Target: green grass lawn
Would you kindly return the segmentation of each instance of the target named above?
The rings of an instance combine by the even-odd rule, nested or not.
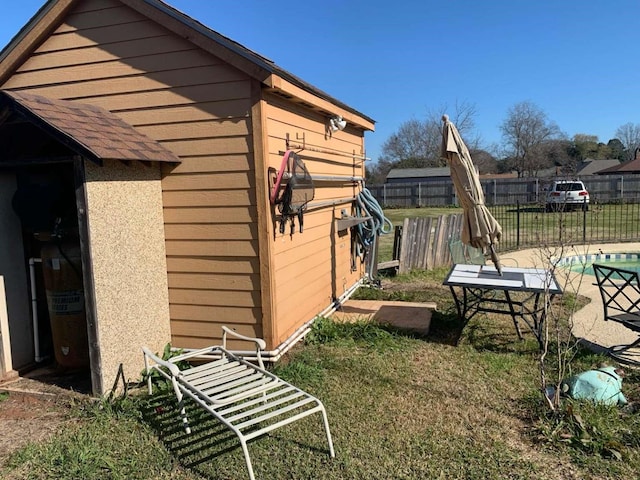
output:
[[[624,381],[623,391],[631,403],[629,407],[600,407],[589,404],[565,401],[560,411],[552,414],[542,405],[539,383],[537,343],[530,334],[525,341],[518,341],[510,318],[478,316],[464,330],[458,346],[454,345],[461,333],[448,290],[441,285],[444,271],[419,272],[386,281],[384,290],[360,289],[359,297],[415,301],[436,300],[429,336],[419,337],[365,321],[342,325],[323,318],[315,323],[312,333],[275,367],[278,374],[321,398],[327,408],[337,456],[331,460],[319,418],[310,417],[248,444],[257,478],[338,480],[357,479],[640,479],[640,418],[636,410],[640,396],[640,375],[632,370]],[[189,436],[182,431],[172,394],[162,391],[149,398],[142,388],[123,400],[74,406],[73,419],[53,440],[28,446],[11,456],[0,472],[2,479],[247,479],[246,466],[236,439],[198,408],[189,407],[194,433]],[[604,358],[579,349],[572,364],[574,371],[591,368]]]

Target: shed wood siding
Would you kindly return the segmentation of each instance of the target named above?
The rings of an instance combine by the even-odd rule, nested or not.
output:
[[[115,0],[84,0],[1,87],[10,90],[27,90],[40,95],[98,105],[116,114],[181,157],[184,163],[175,168],[163,166],[162,195],[164,211],[172,342],[177,347],[197,347],[207,345],[220,338],[220,323],[236,326],[240,333],[262,336],[257,230],[257,221],[251,127],[251,81],[246,75]]]
[[[336,233],[334,219],[340,217],[344,208],[351,215],[351,204],[345,204],[311,210],[304,214],[304,231],[300,234],[297,223],[295,233],[290,236],[288,224],[284,235],[279,233],[277,224],[273,226],[275,233],[273,243],[273,270],[275,289],[273,293],[275,308],[275,335],[279,342],[284,341],[298,328],[332,303],[333,297],[338,297],[361,278],[363,269],[358,260],[356,272],[350,272],[351,235]],[[277,170],[282,162],[282,153],[286,148],[286,135],[293,144],[305,144],[310,149],[298,152],[311,175],[352,176],[364,176],[363,161],[352,156],[362,157],[363,148],[363,135],[361,131],[348,129],[335,133],[329,138],[326,133],[326,117],[302,108],[274,95],[265,95],[267,105],[266,109],[269,156],[269,166]],[[312,203],[325,202],[355,196],[359,188],[338,183],[315,182],[315,197]],[[334,151],[347,156],[316,152],[311,149]]]

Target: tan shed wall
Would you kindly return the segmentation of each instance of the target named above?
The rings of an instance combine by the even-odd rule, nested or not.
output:
[[[142,368],[141,346],[146,345],[155,351],[161,351],[170,338],[169,309],[167,287],[164,233],[162,226],[162,203],[159,166],[148,167],[136,162],[129,165],[116,161],[106,161],[102,168],[86,161],[86,194],[90,257],[93,268],[97,334],[100,343],[102,392],[95,393],[104,393],[110,389],[122,364],[126,380],[137,379]]]
[[[221,338],[220,324],[229,325],[246,334],[262,336],[256,210],[251,128],[251,82],[247,76],[115,0],[84,0],[2,87],[6,89],[28,89],[32,93],[98,105],[118,115],[141,132],[157,140],[182,158],[180,166],[164,166],[162,180],[172,337],[174,346],[192,348],[212,344]]]
[[[350,238],[332,231],[333,221],[348,204],[305,214],[305,232],[282,236],[274,233],[274,218],[263,188],[255,183],[265,175],[255,169],[255,155],[261,155],[258,164],[271,166],[278,168],[287,132],[293,140],[304,134],[307,144],[361,156],[363,149],[363,131],[351,129],[325,137],[326,117],[269,93],[257,107],[261,94],[255,80],[115,0],[83,0],[1,88],[23,90],[42,95],[98,105],[120,116],[140,131],[157,140],[182,158],[180,166],[162,166],[162,198],[165,229],[172,342],[177,347],[193,348],[208,345],[221,339],[220,324],[230,325],[245,335],[268,336],[268,348],[274,348],[305,322],[332,303],[332,297],[341,295],[363,275],[361,266],[350,273]],[[313,175],[362,175],[362,162],[339,156],[305,152],[301,153]],[[351,197],[358,192],[354,186],[318,184],[315,201]],[[275,286],[274,297],[265,297],[264,286]],[[268,131],[268,139],[253,137]],[[263,319],[273,318],[273,323],[262,325]],[[260,252],[270,254],[271,258],[260,258]],[[258,217],[265,209],[269,218]]]
[[[300,234],[298,226],[292,236],[287,223],[284,235],[280,234],[277,223],[273,224],[272,269],[275,287],[273,292],[276,322],[274,326],[278,342],[284,341],[307,321],[332,304],[334,298],[340,297],[361,278],[364,271],[358,259],[356,271],[351,272],[351,238],[349,232],[338,233],[335,228],[335,219],[341,217],[341,211],[345,209],[348,215],[353,214],[351,203],[311,210],[304,214],[304,231]],[[288,133],[291,143],[306,145],[309,149],[298,152],[311,175],[340,176],[364,176],[363,161],[353,157],[363,155],[363,131],[348,129],[328,135],[326,129],[327,117],[303,108],[273,95],[266,95],[269,166],[277,171],[280,167]],[[353,197],[360,191],[359,186],[349,183],[315,181],[315,198],[311,204]],[[334,151],[347,156],[323,153],[312,150]],[[271,209],[272,220],[278,218],[278,209]]]

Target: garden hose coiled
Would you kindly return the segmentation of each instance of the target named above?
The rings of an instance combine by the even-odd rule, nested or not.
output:
[[[366,270],[368,279],[377,283],[377,279],[372,274],[376,269],[374,264],[377,260],[377,255],[371,255],[371,250],[377,246],[377,238],[379,235],[391,233],[393,229],[393,224],[384,214],[382,208],[375,198],[368,189],[364,188],[356,197],[355,208],[355,216],[368,219],[361,223],[355,227],[356,233],[356,237],[355,254],[360,258],[362,262],[368,261]]]

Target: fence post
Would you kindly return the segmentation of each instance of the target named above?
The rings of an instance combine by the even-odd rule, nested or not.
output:
[[[386,184],[383,184],[383,203],[386,207],[387,206],[386,189]]]
[[[400,253],[402,238],[402,231],[403,225],[396,225],[394,231],[394,240],[393,247],[392,260],[400,260]]]
[[[520,245],[520,202],[521,201],[517,200],[516,205],[516,214],[517,212],[516,219],[516,249],[519,249]]]
[[[410,218],[404,218],[401,232],[402,232],[400,243],[399,273],[405,273],[410,270],[407,264],[407,258],[409,254],[409,249],[413,247],[409,243],[410,232],[409,228]]]
[[[563,235],[562,235],[565,222],[565,218],[564,211],[560,211],[562,212],[559,214],[558,227],[558,235],[559,243],[562,244],[563,240]]]
[[[582,234],[583,234],[582,242],[586,244],[586,227],[587,215],[587,211],[588,205],[587,207],[586,197],[584,197],[583,200],[583,204],[582,208],[583,214],[583,230]]]

